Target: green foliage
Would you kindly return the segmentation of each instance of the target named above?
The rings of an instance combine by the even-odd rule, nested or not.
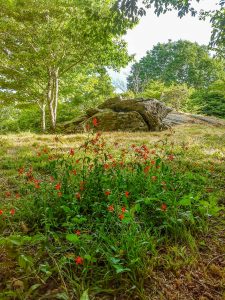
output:
[[[220,80],[221,81],[217,81],[211,85],[208,89],[196,91],[192,96],[191,99],[192,103],[196,104],[200,107],[198,111],[201,113],[208,115],[211,115],[219,117],[225,118],[225,85],[224,81]]]
[[[96,106],[106,99],[113,96],[113,88],[109,77],[104,71],[100,74],[92,72],[88,69],[85,74],[84,70],[68,79],[68,82],[64,83],[61,91],[62,97],[66,98],[58,104],[58,123],[68,121],[82,114],[87,108]],[[35,133],[41,132],[41,111],[36,104],[26,104],[19,102],[16,106],[14,105],[3,106],[1,111],[2,113],[0,117],[0,133],[17,132],[24,131],[37,132]],[[50,123],[48,118],[46,121],[46,129],[50,130]]]
[[[225,59],[225,28],[224,24],[225,14],[225,8],[222,6],[225,4],[223,0],[220,1],[221,8],[217,10],[208,12],[204,12],[202,15],[204,20],[206,16],[210,16],[211,26],[212,24],[212,30],[210,44],[211,49],[215,51],[217,56],[221,58],[221,59]]]
[[[147,83],[146,84],[144,89],[141,93],[137,94],[145,98],[154,98],[160,100],[162,96],[163,93],[165,92],[166,88],[165,84],[162,81],[158,80],[151,80]]]
[[[93,291],[98,284],[98,294],[108,288],[112,282],[119,284],[124,277],[129,291],[135,283],[140,290],[139,279],[146,276],[152,258],[158,257],[157,249],[165,243],[190,243],[193,248],[194,238],[197,233],[205,229],[205,225],[209,216],[217,215],[220,209],[214,196],[208,196],[203,192],[208,180],[203,176],[188,169],[184,173],[180,168],[179,160],[185,154],[181,146],[175,151],[174,146],[166,141],[158,141],[154,148],[150,148],[145,145],[132,145],[126,148],[117,145],[107,144],[99,132],[95,133],[90,131],[85,142],[78,149],[71,149],[62,155],[58,149],[51,150],[45,147],[35,148],[39,155],[32,160],[36,163],[19,166],[17,181],[17,190],[21,198],[14,202],[13,208],[10,199],[15,194],[6,194],[7,201],[1,206],[0,225],[2,231],[9,226],[13,228],[18,224],[28,224],[29,235],[13,235],[0,239],[0,244],[18,250],[14,254],[19,266],[29,277],[32,273],[35,265],[39,266],[36,272],[43,281],[57,274],[73,289],[73,293],[83,298],[88,297],[88,289]],[[36,244],[40,245],[40,252],[33,257],[19,250]],[[56,268],[48,267],[52,261],[56,264]]]
[[[194,89],[190,88],[188,88],[186,84],[173,84],[169,86],[165,85],[163,82],[159,81],[149,81],[146,85],[144,91],[136,95],[139,97],[148,98],[154,98],[164,102],[164,103],[178,111],[180,110],[185,111],[194,111],[195,109],[191,101],[190,100],[191,94],[193,93]]]
[[[163,0],[165,1],[159,0],[149,0],[143,1],[141,4],[145,6],[144,7],[140,6],[140,3],[138,0],[117,0],[116,3],[116,8],[120,10],[121,11],[134,21],[146,14],[145,8],[154,8],[154,12],[159,16],[159,15],[163,14],[172,9],[176,9],[178,12],[178,16],[181,17],[185,15],[189,12],[194,16],[195,14],[196,16],[196,11],[191,5],[191,0]],[[197,0],[198,3],[201,0]]]
[[[1,101],[15,103],[15,102],[36,103],[44,113],[47,107],[49,112],[46,116],[51,116],[49,122],[54,130],[56,124],[58,99],[66,101],[70,95],[71,89],[69,84],[75,81],[79,74],[95,73],[95,76],[103,74],[105,67],[118,68],[127,64],[129,60],[126,48],[126,44],[120,37],[125,34],[127,29],[132,27],[133,23],[120,14],[120,19],[117,12],[111,9],[113,1],[90,0],[84,1],[70,0],[38,1],[38,12],[36,0],[23,1],[19,0],[1,1],[1,25],[2,29],[1,42],[1,52],[0,89]]]
[[[196,43],[191,43],[193,42],[179,40],[175,42],[170,41],[164,44],[158,43],[152,50],[147,52],[146,56],[132,66],[131,73],[128,79],[128,87],[135,92],[142,92],[145,88],[149,80],[159,80],[163,82],[167,85],[174,83],[177,84],[186,84],[189,86],[197,88],[201,88],[209,86],[212,82],[219,78],[224,71],[222,63],[214,58],[210,57],[209,53],[206,46],[201,46]]]

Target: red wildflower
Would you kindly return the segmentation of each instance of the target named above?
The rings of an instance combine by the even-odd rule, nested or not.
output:
[[[156,152],[157,151],[153,150],[152,149],[151,154],[155,154]]]
[[[105,170],[109,169],[110,167],[110,165],[108,164],[104,164],[103,166]]]
[[[151,167],[150,166],[146,166],[144,169],[144,173],[148,173]]]
[[[5,192],[5,195],[6,197],[10,197],[11,195],[12,194],[8,191],[9,192]]]
[[[78,200],[82,199],[81,198],[81,195],[78,191],[75,195]]]
[[[70,155],[73,156],[74,156],[75,152],[74,153],[74,149],[71,148],[70,151]]]
[[[172,161],[173,159],[174,161],[174,156],[175,155],[172,154],[168,155],[168,160]]]
[[[75,258],[75,261],[76,265],[80,265],[83,264],[84,260],[82,257],[78,256],[79,257]]]
[[[161,210],[164,211],[168,210],[167,209],[167,206],[164,202],[161,206]]]
[[[146,161],[148,157],[148,154],[147,153],[143,153],[142,156]]]
[[[76,163],[79,163],[80,161],[80,159],[78,159],[77,158]]]
[[[79,230],[74,230],[74,233],[79,236],[81,233],[81,231]]]
[[[72,169],[72,173],[75,175],[77,175],[77,171],[74,169],[73,171]]]
[[[11,209],[10,212],[11,215],[14,215],[15,213],[15,209]]]
[[[0,210],[0,215],[4,214],[3,213],[3,210]]]
[[[125,193],[125,197],[128,198],[130,194],[130,192],[126,191]]]
[[[151,162],[152,165],[155,165],[155,161],[153,159]]]
[[[151,177],[152,181],[156,181],[157,179],[157,177],[155,176],[153,176]]]
[[[58,190],[62,189],[61,188],[61,184],[59,183],[55,185],[55,189]]]
[[[97,127],[98,126],[98,122],[97,118],[93,118],[92,122],[94,127]]]
[[[105,191],[105,195],[108,196],[112,193],[109,191]]]
[[[114,211],[114,207],[115,206],[111,205],[109,206],[108,207],[108,211],[113,212]]]
[[[121,210],[123,213],[126,212],[126,207],[122,207]]]
[[[125,218],[124,214],[120,214],[119,217],[120,220],[123,220]]]
[[[40,184],[39,183],[35,183],[35,188],[38,189],[40,188]]]
[[[21,176],[24,172],[24,167],[22,167],[18,169],[19,176],[20,174]]]

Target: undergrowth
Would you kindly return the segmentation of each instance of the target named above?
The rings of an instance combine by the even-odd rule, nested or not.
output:
[[[41,147],[32,163],[28,160],[18,167],[16,190],[6,192],[0,208],[0,227],[3,234],[0,240],[0,246],[5,257],[6,266],[9,257],[15,262],[8,268],[16,268],[18,277],[7,285],[7,279],[1,287],[0,299],[89,299],[98,299],[102,294],[110,296],[121,294],[121,299],[146,299],[144,289],[145,283],[153,268],[161,263],[160,254],[173,245],[171,253],[165,253],[164,258],[167,262],[163,267],[172,266],[176,270],[179,266],[180,257],[190,265],[192,258],[189,253],[197,252],[196,240],[200,234],[207,231],[209,219],[218,214],[221,209],[217,202],[217,198],[210,190],[206,191],[207,177],[188,168],[188,161],[185,171],[183,159],[188,148],[184,145],[176,145],[165,139],[157,142],[151,148],[143,144],[133,144],[121,148],[118,143],[108,143],[97,129],[98,121],[93,119],[93,129],[88,129],[89,133],[85,142],[79,147],[70,149],[67,154],[62,154],[59,148],[53,149]],[[48,289],[56,286],[53,298],[48,293]]]

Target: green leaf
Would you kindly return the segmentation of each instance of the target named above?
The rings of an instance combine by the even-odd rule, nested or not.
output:
[[[69,299],[68,295],[64,292],[63,293],[59,293],[56,295],[56,299],[66,300],[70,300]]]
[[[192,197],[188,195],[189,196],[184,196],[179,202],[178,204],[181,206],[190,206],[191,204],[191,199]]]
[[[79,243],[79,241],[80,241],[78,236],[75,234],[68,234],[67,233],[66,238],[69,242],[77,244],[75,243]]]
[[[116,268],[116,273],[119,274],[120,273],[132,271],[128,268],[124,268],[123,266],[119,265],[114,265],[115,270]]]
[[[33,258],[30,256],[26,256],[23,254],[21,255],[20,255],[18,259],[18,264],[19,262],[20,267],[26,270],[32,266],[33,264]]]
[[[88,254],[84,256],[85,259],[89,261],[91,261],[92,258],[90,254],[89,256]]]
[[[90,299],[88,295],[88,289],[84,291],[80,299],[81,300],[89,300]]]

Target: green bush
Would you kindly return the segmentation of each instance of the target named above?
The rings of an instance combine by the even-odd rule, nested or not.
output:
[[[194,92],[191,98],[192,103],[196,104],[200,107],[198,111],[200,113],[225,118],[225,83],[222,81],[216,81],[215,83],[211,85],[208,89],[204,90],[201,90]]]

